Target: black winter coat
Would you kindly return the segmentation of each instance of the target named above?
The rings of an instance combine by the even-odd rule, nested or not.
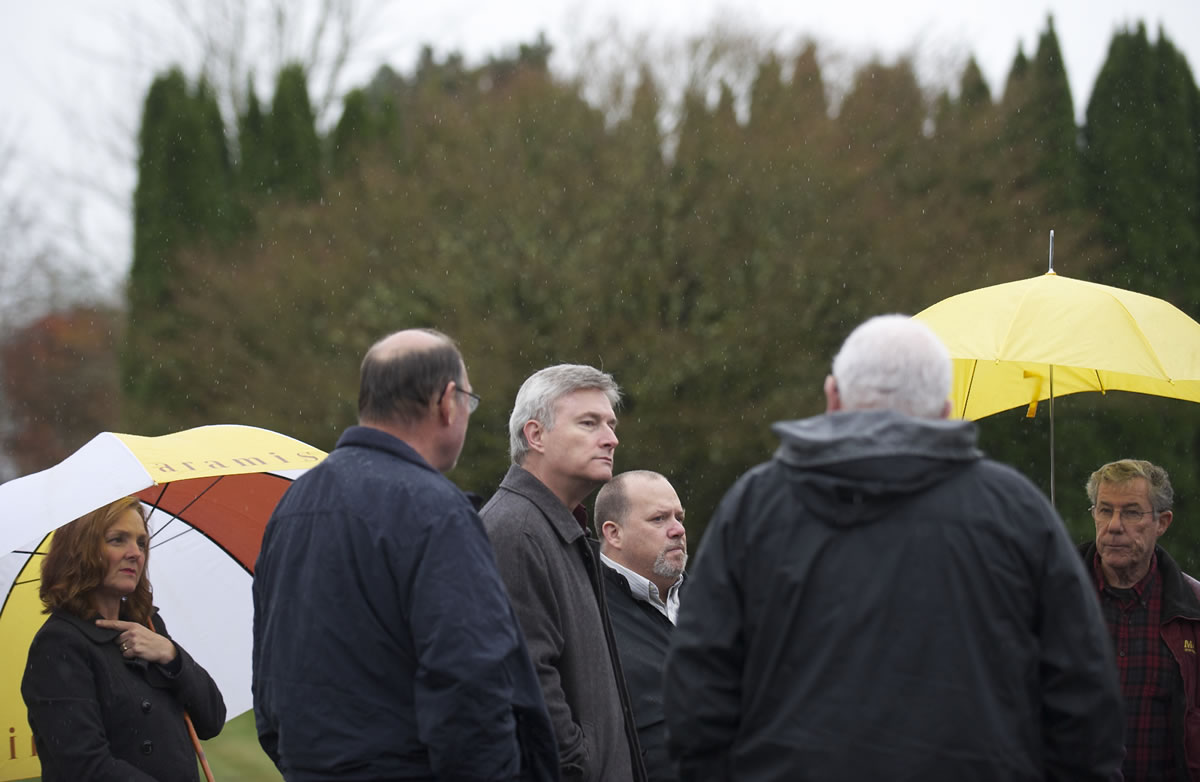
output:
[[[968,422],[920,420],[880,411],[840,413],[775,426],[783,441],[774,458],[743,476],[722,500],[698,549],[669,653],[665,690],[670,752],[681,761],[682,780],[829,781],[965,780],[1002,782],[1117,779],[1123,755],[1123,716],[1113,654],[1092,586],[1057,514],[1036,487],[1014,470],[987,460],[975,449],[975,426]]]
[[[48,619],[33,639],[21,687],[45,782],[179,782],[199,779],[196,754],[183,717],[186,708],[199,737],[206,740],[220,733],[226,714],[223,698],[209,674],[176,644],[181,666],[173,677],[161,666],[140,659],[126,660],[115,642],[121,631],[99,628],[94,622],[56,611]],[[153,616],[157,632],[170,638],[161,616]]]

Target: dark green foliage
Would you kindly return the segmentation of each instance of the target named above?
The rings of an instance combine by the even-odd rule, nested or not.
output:
[[[259,193],[267,191],[271,184],[272,153],[270,149],[267,129],[268,117],[264,115],[253,84],[249,83],[247,92],[248,98],[246,111],[238,118],[238,140],[239,152],[238,181],[245,191],[251,193]]]
[[[831,106],[814,46],[789,61],[779,53],[753,52],[747,123],[737,121],[736,97],[718,68],[703,72],[676,108],[648,69],[611,105],[590,105],[577,85],[560,82],[547,70],[545,40],[472,69],[454,55],[439,60],[426,49],[410,79],[383,68],[363,91],[347,97],[342,121],[328,140],[324,202],[265,200],[256,211],[256,230],[227,251],[199,242],[181,254],[171,288],[190,292],[172,315],[204,328],[163,337],[162,355],[182,358],[175,383],[138,421],[169,421],[174,428],[226,420],[268,426],[328,448],[354,417],[358,362],[371,342],[398,327],[435,326],[458,338],[483,404],[475,415],[455,482],[488,497],[507,467],[507,418],[516,389],[529,373],[556,361],[591,363],[612,372],[625,389],[618,469],[651,468],[668,474],[684,498],[695,540],[726,487],[746,468],[769,457],[776,444],[769,423],[823,411],[821,385],[834,352],[849,331],[870,314],[919,311],[950,294],[1043,272],[1048,229],[1057,228],[1060,272],[1093,280],[1120,250],[1092,210],[1072,201],[1071,144],[1076,134],[1054,29],[1049,25],[1033,62],[1018,53],[1002,100],[995,103],[974,62],[966,63],[957,97],[928,97],[909,62],[872,63],[859,70],[847,95]],[[1154,404],[1095,396],[1062,402],[1057,412],[1060,508],[1074,507],[1081,473],[1133,449],[1172,465],[1194,425],[1152,441],[1137,439]],[[1045,410],[1031,422],[1009,413],[983,423],[983,444],[1048,487]],[[178,397],[188,405],[167,411],[165,399]],[[1195,263],[1180,272],[1194,282]]]
[[[311,200],[319,197],[321,190],[319,173],[322,167],[321,149],[315,126],[315,114],[310,103],[306,78],[302,65],[289,65],[280,72],[272,105],[267,135],[270,158],[270,180],[272,191],[279,195],[289,196],[302,200]]]
[[[1004,100],[1007,115],[1005,137],[1020,164],[1018,178],[1020,184],[1042,183],[1049,187],[1047,195],[1055,209],[1071,209],[1080,205],[1082,183],[1080,158],[1072,98],[1053,21],[1049,18],[1032,62],[1027,62],[1019,50],[1010,73]]]
[[[138,185],[134,195],[135,227],[135,248],[130,278],[132,306],[161,306],[171,301],[172,256],[179,246],[203,237],[227,238],[235,226],[232,187],[232,171],[221,116],[214,96],[204,81],[190,91],[182,72],[174,70],[154,81],[146,99],[139,142]]]
[[[356,89],[349,92],[343,100],[343,113],[333,133],[331,144],[332,172],[336,175],[344,175],[356,169],[360,161],[359,155],[374,135],[372,131],[370,111],[367,95],[362,89]]]
[[[960,81],[960,96],[959,101],[965,112],[971,113],[993,105],[990,90],[975,59],[971,57],[968,61]]]
[[[1195,107],[1196,86],[1186,61],[1165,36],[1151,46],[1143,25],[1134,32],[1123,32],[1115,36],[1086,113],[1087,168],[1092,202],[1106,217],[1105,230],[1110,243],[1121,249],[1111,269],[1116,283],[1166,298],[1190,313],[1200,309],[1200,285],[1192,273],[1200,253],[1200,127]]]
[[[121,354],[121,378],[131,411],[146,407],[169,411],[176,408],[178,367],[186,362],[186,356],[159,347],[185,337],[187,327],[174,318],[173,309],[190,293],[180,285],[180,255],[186,246],[204,243],[226,244],[247,226],[248,217],[238,203],[223,122],[213,92],[203,80],[190,90],[182,73],[176,69],[155,80],[146,97],[139,140],[138,184],[134,194],[134,251],[128,289],[129,316],[128,337]]]

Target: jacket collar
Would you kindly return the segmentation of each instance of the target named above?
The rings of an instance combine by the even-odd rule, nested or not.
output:
[[[1179,566],[1161,546],[1156,545],[1157,569],[1162,581],[1163,621],[1181,617],[1186,619],[1200,620],[1200,583],[1183,572]],[[1090,575],[1096,555],[1096,547],[1093,540],[1078,546]]]
[[[531,502],[541,512],[564,543],[572,543],[585,535],[584,529],[572,509],[568,509],[555,494],[530,472],[517,465],[511,465],[500,486],[500,490],[506,490],[519,495]],[[582,509],[581,505],[576,510]]]
[[[414,449],[404,441],[382,430],[366,426],[356,425],[347,428],[339,438],[334,450],[346,447],[359,447],[372,449],[384,452],[436,473],[441,474]]]
[[[92,642],[97,644],[110,643],[119,635],[120,631],[100,627],[95,624],[96,620],[103,618],[97,613],[88,619],[84,619],[65,611],[53,611],[53,616],[66,622],[74,627]]]

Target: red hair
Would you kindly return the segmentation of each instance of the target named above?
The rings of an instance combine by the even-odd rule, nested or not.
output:
[[[129,510],[136,510],[147,530],[145,510],[136,497],[125,497],[82,516],[55,531],[51,540],[49,550],[43,561],[39,595],[45,607],[44,613],[61,610],[87,620],[96,613],[92,595],[102,584],[107,568],[102,552],[104,536],[112,525]],[[144,569],[136,587],[122,602],[121,618],[147,625],[152,611],[152,598],[148,572],[149,548],[147,548]]]

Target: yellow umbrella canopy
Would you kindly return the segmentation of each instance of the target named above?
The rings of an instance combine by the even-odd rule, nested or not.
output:
[[[1200,402],[1200,324],[1166,301],[1128,290],[1059,276],[1052,271],[1039,277],[977,289],[945,299],[915,315],[943,339],[954,361],[953,416],[973,420],[1027,404],[1031,416],[1039,401],[1086,391],[1126,391]]]

